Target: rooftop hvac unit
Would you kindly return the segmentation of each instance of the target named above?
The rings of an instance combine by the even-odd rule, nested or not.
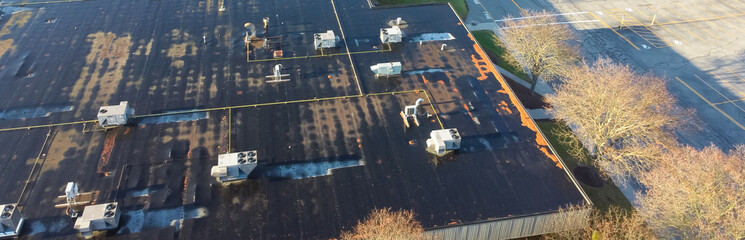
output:
[[[398,43],[402,42],[403,34],[401,30],[398,26],[394,26],[390,28],[384,28],[380,29],[380,38],[382,43]]]
[[[134,109],[129,108],[127,101],[122,101],[119,105],[111,106],[105,106],[101,107],[97,115],[99,124],[100,126],[105,128],[110,127],[114,127],[118,126],[125,125],[130,117],[134,114]]]
[[[390,62],[386,63],[379,63],[370,67],[370,69],[374,72],[376,77],[377,77],[386,76],[384,77],[390,76],[397,75],[401,74],[402,67],[400,62]]]
[[[218,156],[218,165],[211,168],[211,175],[221,182],[225,182],[246,179],[250,173],[254,170],[257,165],[257,150],[248,151],[222,154]]]
[[[461,144],[461,137],[459,133],[455,128],[449,129],[435,130],[430,133],[430,139],[426,140],[427,148],[431,149],[437,155],[443,155],[453,150],[459,149]]]
[[[24,219],[18,210],[17,205],[15,204],[4,204],[0,206],[0,238],[3,237],[17,236],[21,229]]]
[[[75,223],[74,228],[80,231],[84,236],[88,236],[94,231],[99,231],[113,229],[118,227],[121,212],[117,202],[111,202],[113,203],[108,203],[86,206],[83,211],[82,216],[77,219]]]
[[[327,32],[323,33],[318,33],[314,34],[314,47],[316,50],[324,48],[332,48],[336,47],[336,37],[332,30],[328,30]]]

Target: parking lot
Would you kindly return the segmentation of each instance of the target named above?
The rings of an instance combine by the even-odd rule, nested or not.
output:
[[[509,15],[517,16],[525,9],[554,11],[560,24],[567,24],[576,30],[585,59],[590,62],[599,57],[609,57],[618,62],[629,65],[641,73],[650,72],[667,80],[669,90],[676,96],[683,107],[696,110],[692,122],[696,127],[678,130],[681,142],[699,146],[714,144],[726,149],[745,142],[745,63],[745,41],[739,38],[745,34],[745,0],[728,1],[712,0],[666,1],[659,0],[649,1],[548,1],[514,2],[503,0],[493,0],[470,5],[472,11],[467,21],[472,28],[488,29],[485,25],[492,21],[483,17],[481,11],[492,14],[490,18],[495,19],[499,28],[499,20]]]

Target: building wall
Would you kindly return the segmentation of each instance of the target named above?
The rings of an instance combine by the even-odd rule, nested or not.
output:
[[[539,235],[566,230],[582,228],[587,223],[591,208],[583,208],[581,209],[564,212],[551,212],[531,215],[506,218],[474,223],[453,226],[449,226],[425,230],[425,239],[470,240],[486,240],[509,239],[527,237]]]

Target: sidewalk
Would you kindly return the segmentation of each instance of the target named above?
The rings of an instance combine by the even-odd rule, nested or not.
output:
[[[540,108],[536,109],[527,109],[527,111],[531,117],[535,120],[549,120],[553,119],[553,116],[548,113],[547,113],[546,109]]]
[[[496,63],[495,62],[495,66],[500,73],[501,74],[506,77],[511,79],[529,89],[531,84],[526,81],[525,81],[506,70],[496,65]],[[538,83],[536,86],[535,90],[536,94],[542,95],[553,94],[554,92],[551,86],[544,81],[544,80],[539,78]]]

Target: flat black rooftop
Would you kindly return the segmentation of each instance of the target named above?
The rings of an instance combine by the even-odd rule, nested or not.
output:
[[[107,232],[106,237],[142,239],[223,239],[332,238],[351,227],[375,208],[412,209],[426,228],[553,211],[565,205],[586,201],[547,147],[524,110],[447,4],[371,10],[365,0],[334,1],[339,21],[330,0],[287,1],[173,0],[93,0],[89,1],[0,7],[0,22],[0,159],[0,203],[18,202],[27,219],[21,238],[75,238],[74,221],[54,206],[67,181],[78,182],[82,191],[94,191],[96,203],[118,201],[124,212],[119,229]],[[220,185],[209,174],[220,153],[258,149],[259,165],[246,181]],[[101,132],[93,121],[100,105],[114,105],[127,100],[138,116],[131,125]],[[462,149],[453,156],[437,158],[424,151],[430,130],[456,127],[463,137]],[[256,25],[259,35],[280,39],[284,60],[269,60],[271,53],[254,47],[247,63],[244,41],[246,21]],[[385,47],[379,43],[378,31],[399,16],[406,22],[404,43]],[[419,98],[425,98],[423,108],[437,117],[421,118],[422,126],[406,128],[398,113]],[[345,37],[336,48],[320,58],[313,48],[312,34],[328,30]],[[404,72],[401,77],[376,80],[369,68],[376,63],[401,61]],[[266,77],[279,62],[290,76],[290,82],[266,83]],[[417,42],[416,37],[435,32],[455,39]],[[263,30],[262,17],[270,17],[268,33]],[[195,109],[192,113],[175,115],[166,113]],[[159,112],[167,115],[145,117]],[[226,12],[217,11],[224,3]]]

